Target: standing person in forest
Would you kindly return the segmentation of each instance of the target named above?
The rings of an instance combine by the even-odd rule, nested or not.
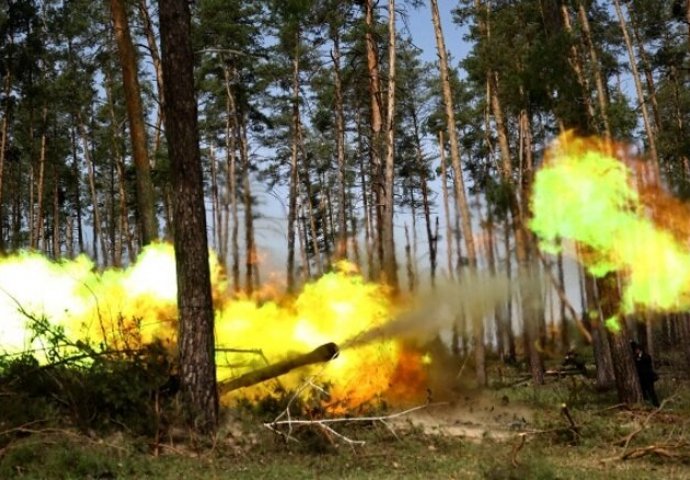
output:
[[[656,408],[660,405],[654,386],[654,382],[659,379],[657,373],[654,371],[651,357],[648,353],[644,352],[641,346],[636,342],[632,341],[631,346],[633,351],[633,355],[644,399],[651,402]]]

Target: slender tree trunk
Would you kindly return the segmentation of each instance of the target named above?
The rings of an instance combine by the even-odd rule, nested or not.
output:
[[[332,33],[333,47],[331,54],[334,70],[334,94],[335,98],[336,136],[336,148],[338,171],[337,175],[338,187],[338,229],[336,251],[336,259],[347,259],[347,237],[346,208],[347,204],[346,199],[346,193],[347,189],[345,177],[346,173],[345,144],[345,124],[343,100],[343,92],[340,63],[341,65],[340,36],[336,28],[334,28]]]
[[[637,67],[637,61],[634,53],[625,18],[621,9],[619,0],[614,0],[614,4],[627,49],[631,70],[632,72],[639,105],[642,115],[649,146],[649,152],[653,166],[656,180],[660,180],[658,158],[656,144],[656,137],[648,114],[647,105],[642,87],[641,79]]]
[[[512,190],[508,199],[510,215],[512,219],[515,238],[515,248],[518,265],[518,275],[523,306],[524,336],[526,351],[529,358],[530,369],[534,384],[541,385],[544,381],[544,375],[542,361],[536,343],[539,337],[539,328],[543,320],[539,310],[536,306],[538,302],[533,298],[534,292],[523,280],[532,277],[534,266],[529,254],[529,235],[523,223],[522,211],[524,208],[519,200],[515,191],[516,187],[512,179],[512,165],[508,139],[508,134],[498,90],[498,72],[490,72],[489,92],[499,143],[499,147],[501,158],[501,177],[505,185]],[[528,153],[531,148],[527,148]]]
[[[365,20],[366,29],[365,34],[370,103],[370,143],[369,148],[371,172],[370,187],[373,193],[370,208],[375,212],[376,226],[370,230],[371,239],[374,250],[377,254],[377,265],[372,268],[378,273],[378,267],[384,268],[383,261],[384,246],[382,236],[383,221],[382,202],[383,189],[385,182],[383,178],[380,148],[382,125],[382,111],[383,105],[379,73],[379,64],[374,35],[375,28],[373,10],[373,0],[364,0]],[[370,215],[370,219],[375,216]]]
[[[38,177],[36,183],[36,194],[37,200],[36,209],[35,224],[33,225],[34,233],[32,236],[33,241],[31,245],[32,249],[46,249],[44,243],[44,208],[45,170],[47,141],[48,131],[47,119],[48,109],[45,105],[42,110],[42,127],[38,165]]]
[[[413,125],[413,131],[415,146],[415,161],[419,174],[419,179],[422,198],[422,204],[429,251],[430,273],[431,285],[435,287],[437,265],[438,237],[433,234],[431,220],[431,208],[429,196],[428,179],[427,169],[424,161],[421,143],[421,136],[416,106],[412,102],[410,113]],[[414,254],[415,266],[416,264],[416,226],[414,229],[415,247],[413,250]],[[445,200],[447,203],[447,189],[445,192]],[[415,202],[412,202],[413,207]],[[444,188],[446,187],[444,182]]]
[[[72,200],[74,204],[77,226],[76,224],[77,233],[78,253],[84,253],[84,245],[83,228],[81,198],[80,192],[81,176],[81,169],[79,165],[79,159],[77,151],[77,127],[72,127],[70,130],[70,139],[72,155],[72,174],[74,178],[74,188],[72,194]],[[77,123],[73,117],[73,124]]]
[[[251,179],[250,175],[251,171],[247,132],[246,119],[243,117],[240,134],[240,144],[242,163],[242,180],[243,198],[245,214],[245,227],[244,225],[246,258],[245,261],[245,287],[248,293],[252,293],[259,279],[258,270],[258,254],[255,241],[254,229],[253,200],[251,186]]]
[[[141,241],[144,246],[158,238],[154,206],[154,192],[151,178],[143,110],[141,103],[139,83],[137,73],[137,63],[135,50],[130,34],[126,8],[123,0],[110,0],[116,43],[123,75],[123,83],[129,123],[129,127],[136,175],[136,194],[138,214],[141,232]]]
[[[404,225],[405,239],[405,247],[406,265],[406,269],[408,281],[408,290],[413,293],[415,289],[415,274],[412,259],[411,247],[410,242],[408,226],[406,222]]]
[[[156,76],[157,94],[157,109],[154,136],[154,143],[151,157],[155,160],[161,144],[162,134],[162,125],[164,121],[163,108],[164,100],[163,89],[163,81],[161,63],[153,25],[146,0],[139,0],[138,7],[142,20],[145,34],[149,51]]]
[[[643,39],[640,36],[639,29],[632,10],[629,5],[627,7],[629,16],[631,20],[631,26],[636,43],[644,73],[650,105],[651,105],[654,121],[653,129],[656,135],[661,129],[661,118],[658,106],[655,83],[651,66],[645,47]]]
[[[561,325],[560,330],[560,339],[563,352],[564,351],[568,350],[570,342],[569,327],[566,316],[566,304],[564,299],[559,299],[559,312]],[[565,280],[565,276],[562,252],[559,251],[556,262],[557,264],[557,272],[559,285],[563,287],[566,285]]]
[[[232,263],[231,270],[232,274],[233,288],[236,293],[240,288],[240,266],[239,243],[238,237],[239,231],[239,222],[237,188],[237,141],[240,137],[240,131],[238,119],[238,111],[234,94],[231,88],[231,78],[230,73],[227,68],[224,71],[226,94],[226,143],[227,181],[229,188],[229,198],[232,221],[230,236]]]
[[[88,140],[88,135],[83,121],[81,117],[81,113],[77,113],[77,117],[79,124],[79,128],[82,141],[82,146],[87,167],[87,171],[93,211],[93,235],[94,261],[98,266],[99,258],[98,245],[100,247],[104,262],[107,257],[107,250],[103,236],[101,215],[96,187],[94,162],[91,153]]]
[[[444,216],[446,228],[446,251],[448,274],[450,279],[454,279],[453,256],[452,229],[450,219],[450,209],[448,195],[447,174],[445,154],[445,144],[442,130],[440,129],[438,133],[439,141],[441,180]]]
[[[299,29],[296,33],[295,46],[295,53],[292,61],[293,65],[293,73],[292,122],[292,134],[289,189],[288,208],[288,221],[287,232],[288,236],[287,255],[287,289],[288,293],[293,293],[295,288],[294,256],[295,230],[295,223],[297,219],[298,175],[298,133],[299,111],[299,42],[300,36]]]
[[[450,82],[447,55],[440,18],[437,0],[430,0],[437,50],[439,58],[439,64],[448,133],[450,145],[451,161],[454,172],[456,185],[455,191],[457,204],[459,208],[465,243],[470,269],[476,269],[477,259],[472,230],[470,213],[466,195],[460,159],[459,143],[457,137],[455,117]],[[480,386],[486,385],[485,355],[483,322],[478,322],[475,329],[475,356],[477,381]]]
[[[606,330],[599,318],[592,324],[591,335],[592,333],[594,354],[596,370],[596,386],[598,390],[607,390],[615,385],[615,374],[613,368],[613,361],[611,357],[611,350],[606,335]]]
[[[681,109],[680,86],[679,87],[678,73],[676,67],[671,66],[669,75],[673,89],[674,107],[674,115],[679,134],[683,138],[686,136],[685,132],[683,116]],[[680,160],[681,160],[683,175],[686,181],[690,180],[690,159],[687,154],[681,154]]]
[[[3,195],[5,158],[5,154],[8,142],[9,117],[10,115],[9,101],[2,118],[2,122],[0,122],[0,253],[4,253],[5,249],[4,234],[4,206]],[[9,98],[11,90],[12,82],[11,72],[8,69],[4,79],[3,93],[5,98]]]
[[[113,99],[113,83],[111,73],[109,69],[105,69],[106,83],[106,96],[110,120],[110,124],[114,161],[118,177],[119,210],[119,220],[118,225],[120,240],[120,245],[125,244],[128,252],[130,262],[134,260],[136,252],[134,248],[132,234],[130,230],[128,210],[126,178],[125,177],[125,161],[123,153],[125,148],[118,127],[119,122],[116,116],[115,107]],[[118,255],[121,257],[122,252]]]
[[[619,311],[620,301],[616,276],[613,272],[596,280],[597,289],[599,294],[599,300],[602,316],[606,324],[607,336],[612,358],[616,385],[619,401],[623,403],[639,403],[643,400],[638,376],[634,362],[630,345],[630,338],[626,324]]]
[[[582,59],[575,43],[573,43],[570,48],[568,61],[575,75],[582,92],[582,97],[588,116],[589,122],[594,122],[596,118],[596,113],[591,100],[589,80],[584,73],[584,69]],[[564,26],[568,34],[572,35],[573,31],[568,7],[566,3],[561,3],[561,13]]]
[[[189,421],[195,429],[205,432],[214,431],[218,420],[218,395],[216,384],[214,341],[214,315],[211,292],[203,185],[193,70],[194,58],[191,42],[191,16],[187,0],[159,0],[159,11],[165,96],[166,135],[170,154],[174,212],[174,241],[176,262],[179,322],[178,346],[181,387],[184,402],[183,407]]]
[[[61,258],[61,245],[60,241],[61,221],[60,207],[59,190],[59,186],[60,186],[58,170],[57,166],[53,165],[53,214],[52,237],[52,248],[53,258],[57,260]]]
[[[603,124],[605,134],[607,138],[611,138],[611,130],[608,115],[608,99],[605,82],[602,74],[597,52],[591,36],[591,31],[585,8],[582,0],[578,0],[578,16],[583,34],[585,43],[589,51],[591,67],[594,74],[601,120]]]
[[[213,138],[209,142],[209,158],[210,170],[211,192],[211,215],[210,217],[212,222],[210,230],[211,238],[215,240],[216,244],[215,248],[221,265],[225,265],[226,255],[224,249],[224,245],[222,229],[222,209],[221,209],[218,183],[217,162],[215,148],[213,144]]]
[[[303,160],[304,174],[301,180],[298,168],[298,184],[304,183],[304,194],[305,198],[304,203],[307,207],[308,218],[311,235],[311,246],[315,263],[317,276],[323,275],[323,261],[319,241],[319,232],[317,228],[316,217],[312,200],[314,199],[310,175],[311,173],[311,168],[308,156],[304,145],[300,115],[298,108],[295,127],[297,141]],[[326,239],[325,230],[324,233],[324,239]]]
[[[395,252],[394,223],[394,194],[395,130],[396,49],[395,0],[388,0],[388,13],[389,17],[388,26],[388,86],[386,124],[386,157],[385,161],[384,194],[382,205],[383,222],[382,229],[383,257],[383,271],[386,283],[396,292],[398,288],[397,264]]]
[[[365,236],[365,247],[367,259],[368,279],[373,281],[375,272],[374,261],[374,255],[372,237],[372,225],[370,203],[370,198],[369,194],[370,190],[367,186],[366,172],[364,162],[364,156],[359,154],[360,185],[362,197],[364,218]],[[358,114],[356,119],[358,139],[358,151],[363,151],[363,143],[362,138],[360,117]]]
[[[306,246],[308,242],[307,237],[307,229],[303,205],[302,205],[301,201],[298,207],[299,216],[301,220],[298,224],[298,231],[300,252],[300,256],[302,263],[302,272],[301,279],[303,283],[307,281],[311,278],[311,268],[306,249]]]

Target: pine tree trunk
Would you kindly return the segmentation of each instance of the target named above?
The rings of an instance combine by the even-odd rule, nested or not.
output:
[[[202,173],[193,71],[194,59],[191,42],[191,16],[187,0],[159,0],[159,11],[165,96],[166,134],[170,157],[174,212],[174,241],[176,262],[179,320],[178,351],[183,408],[192,427],[203,432],[214,431],[218,420],[218,395],[216,384],[214,341],[214,315],[211,292]]]
[[[442,130],[439,130],[438,135],[439,141],[441,180],[444,216],[446,228],[446,251],[448,275],[451,280],[454,278],[453,255],[452,230],[450,219],[450,208],[448,198],[448,194],[447,175],[445,153],[445,144]]]
[[[639,105],[641,112],[649,146],[649,154],[654,170],[656,182],[660,180],[659,167],[656,143],[656,138],[649,116],[640,76],[637,67],[637,61],[633,49],[632,43],[629,35],[626,21],[621,9],[619,0],[614,0],[614,4],[627,49],[631,70],[633,77]]]
[[[658,106],[655,83],[653,76],[652,69],[648,56],[645,49],[644,42],[640,36],[638,27],[635,19],[633,10],[628,5],[627,7],[629,16],[631,20],[631,26],[636,43],[644,73],[647,90],[654,120],[653,129],[656,135],[661,131],[661,118]]]
[[[292,110],[292,133],[289,188],[288,209],[288,219],[287,232],[288,236],[287,257],[287,293],[293,293],[295,288],[294,246],[295,240],[295,224],[297,218],[298,176],[298,132],[297,127],[299,120],[299,53],[298,49],[299,41],[299,31],[296,32],[296,39],[295,54],[292,61],[293,65],[293,87]]]
[[[385,140],[386,146],[385,172],[383,190],[382,215],[383,270],[385,281],[395,292],[399,289],[398,281],[397,264],[395,252],[394,223],[394,173],[395,151],[395,119],[396,53],[395,0],[388,0],[388,7],[389,20],[388,25],[388,86],[386,124],[386,136]]]
[[[604,277],[596,279],[596,284],[599,296],[600,309],[606,326],[606,331],[612,359],[619,402],[630,404],[639,403],[643,400],[637,371],[634,363],[627,326],[619,311],[620,301],[620,295],[618,291],[617,281],[615,273],[610,273]]]
[[[372,223],[370,205],[370,189],[368,188],[363,155],[359,155],[359,162],[360,184],[363,206],[365,234],[365,246],[367,261],[367,278],[373,281],[375,273],[373,244],[372,239]],[[362,152],[363,144],[361,130],[361,124],[359,114],[356,119],[358,142],[358,150]]]
[[[231,78],[230,73],[227,68],[224,71],[226,95],[226,154],[227,181],[229,188],[228,192],[232,219],[232,225],[230,235],[230,239],[232,262],[231,270],[232,274],[233,289],[235,292],[239,291],[241,285],[240,276],[240,266],[239,243],[238,237],[239,233],[239,222],[237,188],[237,142],[240,137],[240,131],[238,119],[238,111],[234,94],[231,88]]]
[[[5,158],[5,154],[8,142],[9,115],[10,113],[9,102],[3,114],[2,120],[0,123],[0,254],[5,253],[5,238],[4,231],[5,219],[3,195]],[[3,90],[4,97],[8,98],[11,91],[12,81],[11,73],[9,69],[5,75]]]
[[[39,250],[45,249],[44,240],[44,206],[45,172],[46,154],[47,132],[48,127],[47,122],[47,116],[48,110],[46,105],[42,110],[42,128],[38,164],[38,177],[36,181],[36,209],[35,222],[32,227],[34,231],[32,238],[31,248]]]
[[[225,265],[225,255],[222,228],[222,211],[220,201],[218,182],[217,163],[215,148],[213,142],[213,138],[209,143],[209,158],[210,170],[211,192],[211,219],[212,223],[210,229],[211,238],[215,240],[215,248],[221,265]]]
[[[512,220],[515,239],[515,249],[518,266],[518,279],[531,278],[534,265],[530,259],[528,242],[529,235],[524,226],[520,205],[512,178],[512,168],[507,129],[505,122],[498,92],[498,81],[496,72],[491,72],[490,79],[490,97],[499,143],[499,148],[502,160],[501,176],[503,181],[512,191],[508,200],[510,215]],[[523,315],[524,340],[534,384],[541,385],[544,381],[544,375],[542,361],[536,344],[539,338],[540,325],[543,321],[543,316],[536,307],[537,303],[533,297],[534,293],[526,283],[521,281],[520,286],[523,308],[525,308]]]
[[[457,137],[455,118],[449,74],[449,69],[446,49],[440,19],[437,0],[431,0],[430,2],[438,55],[443,97],[445,106],[446,121],[451,149],[451,161],[454,172],[456,185],[455,193],[462,223],[462,227],[469,264],[471,270],[476,269],[477,261],[471,223],[471,218],[466,195],[460,159],[459,143]],[[480,386],[486,385],[486,374],[484,358],[484,336],[483,323],[479,322],[475,327],[475,361],[477,381]]]
[[[374,35],[375,30],[373,10],[374,6],[372,0],[364,0],[363,5],[365,12],[365,39],[369,86],[370,108],[370,142],[369,147],[371,176],[369,185],[372,190],[372,197],[369,206],[374,214],[370,213],[370,218],[372,225],[370,232],[373,251],[376,253],[376,263],[369,264],[374,276],[379,276],[379,269],[384,269],[384,246],[382,237],[383,219],[383,213],[381,207],[383,200],[383,187],[385,183],[383,176],[380,147],[382,125],[382,108],[383,104],[379,74],[379,63]]]
[[[309,160],[304,144],[302,132],[302,125],[298,107],[295,122],[296,139],[303,161],[304,173],[301,179],[299,175],[299,167],[297,181],[304,184],[304,200],[303,204],[307,206],[307,210],[311,242],[311,246],[316,268],[316,274],[320,277],[323,273],[323,261],[319,241],[319,232],[317,228],[316,215],[314,214],[312,182],[310,177],[311,173],[311,168]],[[299,92],[299,81],[297,76],[296,85],[296,92]]]
[[[674,115],[679,134],[684,138],[685,132],[683,117],[683,114],[681,110],[680,85],[679,87],[678,73],[676,67],[672,66],[670,69],[669,75],[673,89],[674,107]],[[686,181],[690,180],[690,159],[687,154],[681,154],[681,162],[683,169],[683,174]]]
[[[80,113],[76,113],[79,124],[79,128],[82,142],[82,146],[87,167],[87,171],[93,211],[93,238],[94,260],[97,266],[99,263],[99,254],[98,247],[100,244],[101,254],[105,262],[107,255],[107,251],[102,231],[102,223],[98,197],[96,187],[95,172],[93,160],[88,141],[87,131]]]
[[[251,190],[250,171],[250,162],[247,133],[246,119],[244,117],[240,126],[240,151],[242,162],[242,171],[241,169],[245,223],[244,227],[245,239],[245,250],[246,254],[245,263],[245,289],[250,295],[254,290],[255,284],[258,280],[258,253],[256,248],[254,230],[253,201]]]
[[[605,87],[606,85],[602,74],[597,52],[591,36],[591,31],[585,9],[582,0],[578,0],[578,16],[581,28],[584,36],[584,40],[589,52],[591,67],[594,74],[598,100],[600,117],[603,124],[605,134],[607,138],[611,138],[611,130],[608,115],[608,95]]]
[[[60,240],[61,220],[59,194],[59,188],[60,180],[57,167],[53,164],[53,202],[52,243],[52,250],[53,258],[57,260],[61,259],[61,244]]]
[[[118,227],[120,240],[118,244],[126,246],[130,262],[134,261],[136,256],[136,252],[134,248],[132,234],[130,230],[128,210],[126,178],[125,177],[125,161],[123,153],[125,149],[121,136],[118,130],[118,120],[116,116],[115,107],[113,99],[113,81],[110,69],[105,69],[105,74],[106,80],[105,84],[106,98],[110,123],[112,150],[116,170],[118,177],[119,213]],[[120,251],[118,255],[121,259],[123,253]]]
[[[431,207],[429,195],[427,168],[424,162],[421,141],[421,136],[416,106],[413,103],[409,113],[412,121],[415,146],[415,161],[419,176],[420,188],[422,196],[422,204],[429,251],[430,277],[432,287],[435,286],[437,266],[438,238],[432,230],[431,213]],[[415,242],[414,243],[413,256],[416,266],[416,226],[413,225]],[[447,203],[447,189],[445,192]],[[414,207],[414,200],[412,204]]]
[[[157,94],[157,107],[156,120],[154,134],[154,142],[151,157],[155,160],[161,144],[162,134],[162,125],[164,122],[163,107],[164,103],[162,70],[159,53],[153,26],[146,0],[139,0],[138,7],[142,20],[145,34],[149,51],[156,76]]]
[[[137,63],[135,50],[130,34],[127,15],[124,0],[110,0],[112,20],[123,77],[123,84],[125,96],[136,176],[136,197],[142,244],[146,245],[158,238],[154,206],[154,192],[151,178],[143,110],[141,103],[139,83],[137,73]]]
[[[569,349],[570,342],[569,327],[566,316],[566,304],[565,299],[559,299],[559,312],[561,324],[560,331],[560,337],[561,347],[564,352]],[[563,260],[563,255],[560,250],[557,256],[557,271],[559,286],[564,287],[566,286]]]
[[[346,173],[345,152],[345,124],[343,100],[343,92],[340,62],[341,62],[340,41],[340,37],[336,27],[332,33],[333,49],[331,53],[331,57],[333,61],[334,75],[334,85],[336,128],[336,150],[338,170],[337,176],[338,186],[338,231],[335,255],[336,259],[345,259],[348,257],[347,250],[347,245],[346,200],[346,182],[345,177]]]
[[[569,63],[572,68],[582,92],[582,97],[588,116],[589,122],[594,122],[596,118],[596,113],[591,101],[589,80],[584,73],[584,69],[582,59],[576,45],[573,43],[570,48],[569,59]],[[567,4],[563,3],[561,6],[561,13],[564,27],[571,36],[573,33],[569,10]]]
[[[72,163],[71,168],[74,179],[74,188],[72,194],[72,202],[73,200],[76,216],[76,221],[78,253],[84,253],[84,239],[83,234],[82,211],[80,188],[81,170],[79,164],[79,159],[77,151],[78,144],[77,137],[77,126],[70,127],[70,144],[72,156]],[[73,116],[73,125],[77,123],[75,118]]]

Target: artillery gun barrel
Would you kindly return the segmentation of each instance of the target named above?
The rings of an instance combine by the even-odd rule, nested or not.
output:
[[[219,382],[218,386],[220,395],[224,394],[237,389],[254,385],[280,376],[302,367],[318,363],[324,363],[332,359],[338,355],[339,349],[335,343],[331,342],[322,345],[310,352],[287,359],[247,373],[235,378]]]

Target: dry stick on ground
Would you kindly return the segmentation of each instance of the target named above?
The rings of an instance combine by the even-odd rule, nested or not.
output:
[[[524,446],[528,435],[536,435],[554,433],[571,432],[576,438],[580,436],[580,427],[576,424],[569,411],[567,404],[563,403],[561,406],[561,413],[567,418],[569,425],[568,427],[558,427],[550,429],[542,430],[525,431],[518,434],[519,442],[514,445],[511,452],[511,463],[513,467],[518,467],[519,463],[517,457],[518,454]]]
[[[514,468],[518,467],[519,463],[517,459],[517,455],[524,445],[525,445],[527,433],[524,433],[519,434],[520,440],[519,444],[514,445],[512,450],[511,457],[511,463]]]
[[[287,439],[289,434],[278,429],[277,426],[286,425],[290,428],[294,426],[303,425],[316,426],[330,433],[351,445],[362,445],[367,442],[360,440],[353,440],[339,433],[329,426],[330,424],[341,423],[376,422],[382,422],[390,431],[391,427],[385,422],[403,416],[416,411],[434,406],[443,405],[447,402],[440,402],[438,403],[420,405],[403,411],[388,415],[345,418],[328,418],[317,420],[311,420],[291,419],[264,423],[264,426],[270,430],[283,436]]]
[[[304,390],[310,387],[316,389],[322,393],[327,393],[324,389],[314,383],[314,379],[322,372],[326,365],[321,367],[320,372],[304,381],[290,399],[285,409],[271,422],[264,423],[265,427],[288,440],[297,441],[292,435],[293,427],[298,426],[313,426],[318,428],[325,434],[329,442],[333,443],[331,435],[339,439],[354,448],[355,445],[362,445],[367,442],[360,440],[354,440],[338,432],[328,425],[337,423],[376,422],[380,422],[397,437],[391,426],[387,422],[387,421],[427,407],[445,404],[445,402],[441,403],[427,404],[414,407],[404,411],[384,416],[374,416],[347,418],[330,418],[318,420],[310,420],[294,419],[291,417],[290,408],[293,403]],[[281,430],[279,426],[287,426],[287,432]],[[286,416],[287,420],[280,420]]]
[[[681,442],[674,444],[670,444],[648,445],[650,446],[636,448],[629,451],[620,457],[623,460],[638,458],[652,453],[664,458],[688,458],[690,455],[673,451],[673,449],[679,449],[688,445],[687,442]]]
[[[663,400],[659,406],[647,415],[638,428],[637,428],[621,439],[613,443],[613,445],[623,445],[623,452],[619,455],[603,459],[600,461],[605,462],[616,460],[623,460],[629,458],[636,458],[639,456],[645,455],[647,453],[638,454],[635,456],[631,457],[632,452],[645,450],[644,449],[648,447],[641,448],[643,449],[638,448],[630,452],[626,452],[633,438],[645,429],[652,417],[658,413],[664,408],[666,404],[674,400],[677,394],[675,394]],[[651,452],[661,447],[653,445],[649,447],[654,447],[648,451]]]

